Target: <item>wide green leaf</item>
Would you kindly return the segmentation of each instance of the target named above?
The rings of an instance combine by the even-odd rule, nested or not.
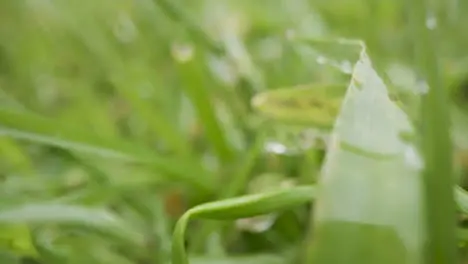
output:
[[[386,86],[373,68],[363,44],[360,57],[355,65],[350,83],[334,128],[319,182],[320,190],[317,198],[314,217],[315,239],[311,251],[310,262],[319,264],[352,263],[420,263],[422,255],[424,216],[421,207],[421,181],[419,173],[423,164],[416,148],[402,139],[400,135],[413,133],[413,128],[406,114],[389,98]]]

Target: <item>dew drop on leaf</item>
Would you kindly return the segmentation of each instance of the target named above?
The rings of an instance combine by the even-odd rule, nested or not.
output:
[[[171,52],[173,57],[177,62],[184,63],[189,62],[193,58],[195,50],[194,50],[193,46],[192,46],[188,44],[173,44],[171,48]]]

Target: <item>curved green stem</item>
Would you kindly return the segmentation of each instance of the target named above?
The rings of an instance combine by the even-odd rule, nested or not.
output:
[[[186,212],[177,222],[173,236],[172,247],[172,264],[188,264],[187,254],[185,248],[185,232],[190,219],[197,218],[216,220],[230,220],[255,216],[265,214],[276,211],[284,210],[291,207],[309,202],[315,197],[316,190],[314,186],[301,186],[284,190],[244,196],[204,204],[194,207]]]

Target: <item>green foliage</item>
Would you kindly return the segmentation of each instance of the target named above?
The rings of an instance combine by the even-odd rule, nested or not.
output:
[[[468,5],[463,1],[356,0],[297,1],[185,0],[69,0],[5,0],[0,2],[0,247],[0,263],[76,263],[175,263],[259,263],[417,263],[423,256],[453,264],[454,236],[453,187],[459,216],[458,233],[460,260],[466,259],[466,230],[463,222],[468,206],[466,190],[466,131],[468,124],[462,80],[466,72],[466,58]],[[450,103],[442,87],[451,87],[455,104]],[[427,237],[431,243],[426,251],[422,250],[421,240]],[[423,79],[431,86],[427,93]]]
[[[188,262],[184,247],[185,233],[188,223],[191,218],[199,218],[219,220],[228,220],[251,217],[268,213],[292,207],[299,204],[303,204],[311,201],[314,196],[315,191],[313,187],[296,187],[283,191],[269,192],[214,202],[200,205],[192,208],[185,213],[179,220],[175,228],[173,237],[172,258],[173,264],[186,264]]]

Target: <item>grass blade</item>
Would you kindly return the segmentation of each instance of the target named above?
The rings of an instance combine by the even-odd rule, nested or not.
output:
[[[39,204],[37,205],[27,205],[20,207],[0,211],[0,222],[7,223],[16,223],[21,222],[37,224],[38,223],[48,223],[52,222],[63,223],[83,223],[95,226],[106,226],[115,225],[116,219],[108,213],[101,210],[89,209],[81,207],[56,204]]]
[[[185,231],[189,221],[193,218],[197,218],[217,220],[230,220],[255,216],[281,210],[312,201],[315,195],[315,188],[311,186],[305,186],[301,187],[295,187],[290,189],[260,194],[243,196],[235,198],[208,203],[194,207],[186,212],[179,220],[176,225],[173,236],[172,247],[172,264],[188,264],[187,256],[184,245],[185,239]]]
[[[429,1],[421,0],[410,1],[412,4],[410,13],[414,39],[414,46],[416,65],[421,75],[427,82],[430,91],[422,97],[421,114],[421,122],[422,148],[425,161],[424,180],[424,191],[428,239],[426,250],[426,263],[456,263],[455,214],[455,207],[452,189],[453,184],[452,143],[450,137],[450,123],[447,92],[441,80],[437,56],[436,39],[426,26]]]
[[[219,199],[226,199],[234,197],[241,194],[247,184],[250,177],[256,161],[260,154],[263,149],[264,139],[264,135],[259,135],[255,141],[253,145],[246,154],[244,159],[238,167],[238,169],[231,178],[230,181],[225,188],[223,192],[218,195]],[[194,236],[195,251],[201,248],[197,245],[203,245],[202,241],[205,241],[208,236],[217,230],[221,229],[222,225],[212,224],[208,225],[203,225],[197,232]]]
[[[197,40],[202,43],[207,47],[213,52],[217,54],[221,54],[224,53],[224,49],[209,36],[205,32],[201,27],[188,13],[183,10],[182,6],[178,4],[171,0],[156,0],[155,2],[162,8],[171,19],[180,23],[185,27],[195,40]]]
[[[150,167],[168,174],[180,180],[191,184],[198,189],[205,192],[211,192],[213,189],[213,181],[201,167],[193,164],[189,161],[182,162],[178,159],[171,159],[158,156],[153,151],[142,148],[121,140],[99,137],[82,129],[73,126],[61,124],[54,120],[27,112],[21,112],[8,109],[0,108],[0,133],[18,139],[27,140],[36,143],[50,145],[75,151],[89,153],[108,158],[114,158],[132,162],[143,163]]]
[[[232,159],[233,155],[233,151],[226,138],[226,133],[222,130],[221,122],[217,117],[214,102],[214,98],[211,97],[207,88],[208,84],[205,78],[207,77],[204,71],[204,65],[200,63],[198,59],[191,58],[186,61],[182,61],[176,62],[179,70],[180,78],[182,80],[185,93],[186,93],[194,106],[197,112],[199,119],[202,124],[208,140],[210,140],[217,154],[221,161],[228,161]]]
[[[141,245],[143,240],[141,236],[133,230],[128,228],[118,217],[102,209],[89,208],[80,206],[61,204],[46,203],[44,204],[29,204],[8,209],[4,209],[0,211],[0,223],[5,224],[16,224],[38,225],[55,223],[56,224],[80,226],[87,228],[91,228],[123,239]]]

